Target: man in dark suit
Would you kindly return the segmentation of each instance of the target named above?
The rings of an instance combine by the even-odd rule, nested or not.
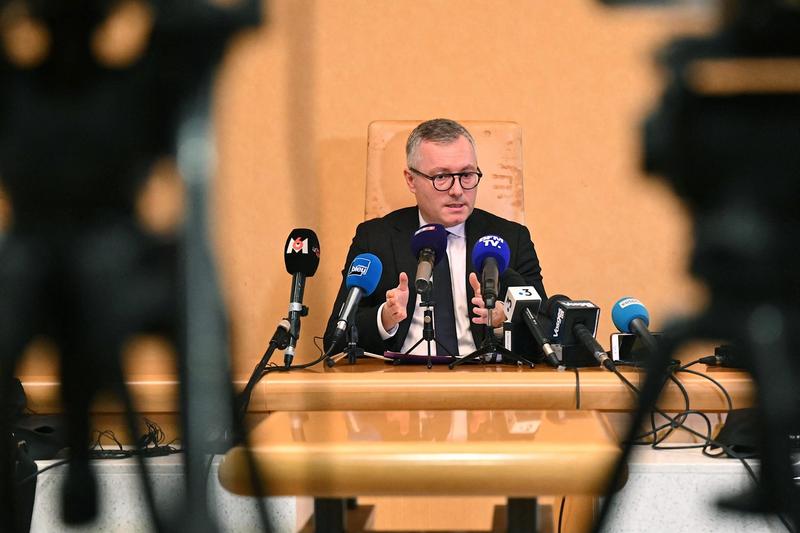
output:
[[[399,209],[380,218],[364,222],[358,226],[344,266],[343,279],[326,329],[325,348],[329,348],[340,308],[348,292],[344,281],[351,263],[358,254],[369,252],[380,258],[383,265],[381,280],[374,292],[361,300],[356,317],[360,346],[370,352],[381,353],[386,350],[405,352],[421,338],[423,310],[419,306],[420,297],[408,280],[416,272],[417,262],[410,245],[413,234],[423,224],[441,223],[448,231],[447,255],[434,271],[434,319],[437,337],[450,353],[466,355],[481,346],[488,314],[480,294],[480,284],[470,260],[471,251],[479,238],[488,234],[501,236],[512,250],[508,267],[521,275],[527,285],[533,285],[542,297],[546,298],[538,259],[527,227],[474,208],[479,181],[482,175],[478,166],[474,140],[463,126],[448,119],[435,119],[420,124],[410,135],[406,146],[407,164],[404,174],[407,185],[416,198],[418,206]],[[501,278],[499,300],[491,320],[496,327],[503,323],[504,317],[502,301],[506,287]],[[423,342],[414,353],[428,353]]]

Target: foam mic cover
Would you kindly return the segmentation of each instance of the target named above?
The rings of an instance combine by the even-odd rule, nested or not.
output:
[[[380,280],[382,273],[382,264],[379,258],[372,254],[367,253],[357,255],[351,264],[345,283],[348,289],[355,288],[360,288],[363,292],[363,296],[369,296],[376,288]]]
[[[631,327],[632,323],[634,319],[639,319],[643,322],[645,326],[649,326],[649,313],[643,304],[638,299],[630,297],[623,297],[615,303],[612,309],[612,320],[617,329],[621,332],[626,333],[635,333]]]
[[[411,241],[411,249],[418,262],[413,284],[419,293],[427,293],[431,288],[431,280],[434,267],[439,263],[446,254],[448,233],[442,224],[427,224],[415,231]]]
[[[446,253],[447,245],[447,239],[448,233],[442,224],[427,224],[419,228],[412,237],[411,242],[411,248],[415,258],[419,258],[421,252],[426,249],[434,251],[434,266],[439,263]]]
[[[626,333],[632,333],[638,336],[647,349],[651,354],[655,354],[658,350],[658,343],[655,337],[649,330],[649,323],[650,319],[648,311],[645,307],[638,299],[630,297],[624,297],[617,301],[612,308],[612,321],[619,331]]]
[[[510,260],[510,249],[504,239],[498,236],[492,235],[487,235],[480,238],[476,243],[472,252],[472,260],[474,267],[477,272],[482,272],[486,260],[493,257],[497,263],[498,274],[502,274],[507,267]]]
[[[310,277],[314,275],[318,267],[320,259],[320,245],[317,236],[313,230],[302,228],[297,228],[292,230],[287,238],[284,257],[286,270],[290,275],[301,274]]]

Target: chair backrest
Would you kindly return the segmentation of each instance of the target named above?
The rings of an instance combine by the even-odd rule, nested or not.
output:
[[[469,130],[476,142],[478,163],[484,175],[480,184],[476,206],[502,217],[524,224],[524,204],[522,166],[522,140],[521,127],[513,122],[489,121],[462,121],[463,125]],[[405,166],[405,145],[409,134],[421,121],[381,121],[373,121],[368,128],[368,141],[365,219],[380,217],[396,209],[414,204],[414,197],[408,190],[403,178]]]

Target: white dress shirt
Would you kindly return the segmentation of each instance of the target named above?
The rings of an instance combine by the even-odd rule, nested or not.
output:
[[[465,222],[448,228],[447,253],[450,266],[451,285],[454,309],[456,332],[458,340],[458,355],[467,355],[475,351],[476,347],[470,329],[470,320],[468,310],[469,303],[467,295],[466,276],[467,245],[465,231]],[[401,350],[402,354],[422,338],[423,328],[424,309],[420,307],[421,297],[417,292],[416,300],[410,326]],[[377,322],[378,330],[383,340],[390,339],[397,331],[400,325],[396,325],[390,331],[386,331],[382,324],[381,315],[384,303],[379,308],[377,314]],[[423,341],[413,350],[412,354],[427,355],[427,344]],[[420,227],[428,223],[419,215]],[[436,355],[436,348],[432,342],[431,353]]]

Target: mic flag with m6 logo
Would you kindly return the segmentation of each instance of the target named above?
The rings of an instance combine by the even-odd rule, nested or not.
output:
[[[308,277],[312,277],[316,272],[320,259],[320,243],[314,231],[306,228],[298,228],[291,231],[286,241],[284,259],[287,272],[292,275],[301,274]]]
[[[295,354],[295,350],[300,334],[300,318],[307,315],[308,309],[303,303],[305,278],[314,276],[320,261],[320,245],[317,236],[313,230],[302,228],[296,228],[290,232],[285,245],[284,259],[287,272],[292,275],[292,286],[288,311],[288,318],[290,325],[288,345],[285,350],[284,363],[287,368],[291,366]]]

